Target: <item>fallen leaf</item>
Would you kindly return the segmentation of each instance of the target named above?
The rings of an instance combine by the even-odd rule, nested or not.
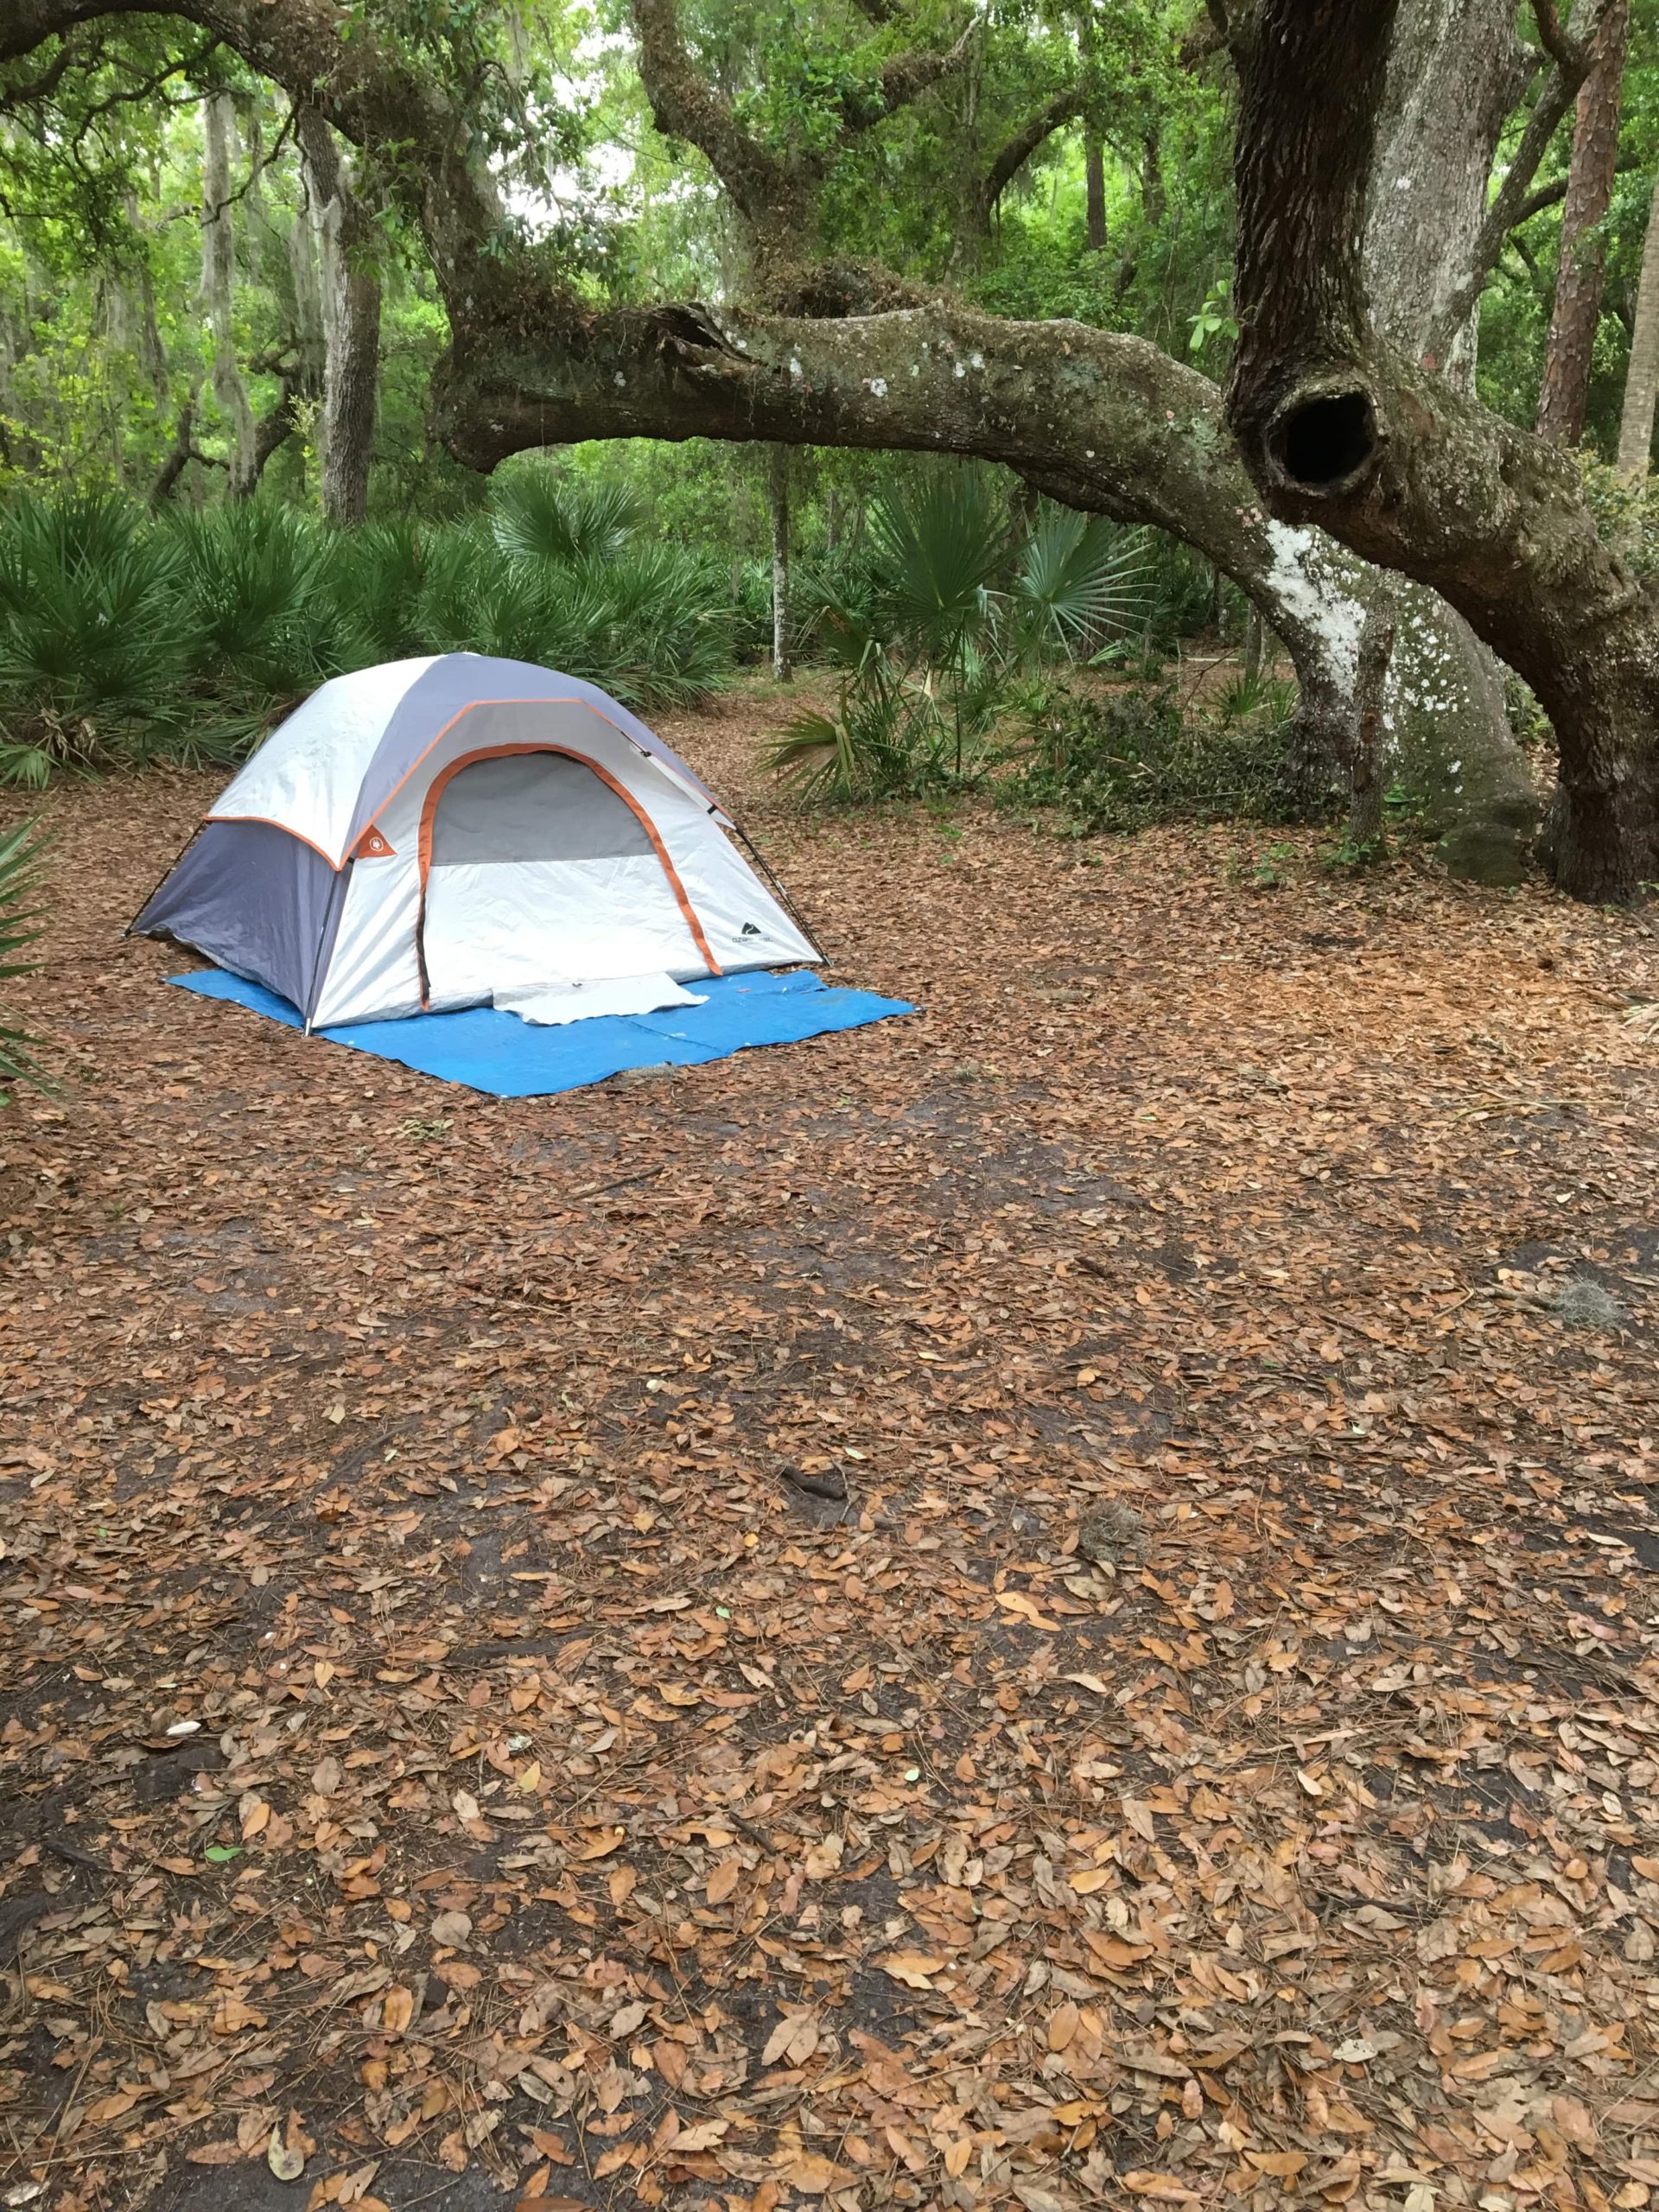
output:
[[[933,1986],[930,1977],[944,1968],[945,1962],[942,1957],[914,1952],[896,1952],[877,1960],[876,1964],[892,1978],[912,1988],[923,1989]]]
[[[273,2125],[267,2146],[266,2161],[271,2172],[278,2181],[290,2183],[301,2178],[305,2163],[304,2155],[298,2147],[286,2141],[280,2127]]]

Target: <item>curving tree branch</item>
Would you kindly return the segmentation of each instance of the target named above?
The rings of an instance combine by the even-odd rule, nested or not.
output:
[[[802,226],[807,213],[807,187],[797,167],[783,160],[741,126],[729,101],[718,92],[693,60],[683,39],[676,0],[631,0],[630,11],[637,41],[640,78],[658,128],[665,137],[683,141],[703,154],[735,206],[753,228],[782,220],[792,232]]]
[[[988,223],[1001,198],[1022,168],[1054,132],[1083,116],[1086,103],[1083,87],[1073,86],[1058,92],[1006,140],[993,159],[979,187],[978,200],[982,222]]]
[[[950,48],[941,51],[918,50],[893,56],[882,64],[879,75],[879,89],[875,98],[866,99],[854,94],[844,97],[841,105],[843,130],[852,134],[868,130],[915,100],[919,95],[961,67],[970,52],[976,25],[971,23]]]
[[[777,153],[744,127],[729,99],[718,91],[693,58],[682,35],[676,0],[629,0],[641,79],[658,130],[696,148],[707,159],[734,204],[749,225],[760,262],[772,264],[798,256],[810,241],[816,200],[832,149],[790,157]],[[883,62],[869,94],[849,92],[842,98],[839,137],[868,131],[963,65],[976,28],[971,22],[953,47],[944,51],[909,50]]]

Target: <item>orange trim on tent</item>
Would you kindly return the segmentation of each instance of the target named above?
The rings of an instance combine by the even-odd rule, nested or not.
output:
[[[352,857],[357,859],[395,856],[395,849],[377,826],[372,823],[362,834],[353,850]]]
[[[346,863],[346,860],[334,861],[325,849],[287,823],[270,817],[249,814],[223,814],[210,812],[202,817],[203,826],[216,822],[251,822],[274,827],[304,844],[323,859],[334,873],[339,874]]]
[[[391,801],[412,777],[424,760],[465,715],[481,707],[502,705],[544,707],[568,704],[583,709],[618,734],[643,757],[657,762],[657,756],[638,744],[621,726],[587,701],[569,694],[538,697],[488,698],[472,701],[459,709],[435,735],[377,807],[377,813],[385,811]],[[556,746],[532,746],[505,748],[501,750],[563,750]],[[572,753],[568,757],[584,759],[582,755]],[[664,767],[664,772],[671,775],[672,772]]]
[[[569,759],[589,770],[622,800],[645,831],[692,937],[711,974],[718,976],[723,972],[714,955],[681,880],[652,821],[620,782],[598,764],[569,748],[555,744],[517,743],[482,748],[458,757],[435,774],[423,799],[418,836],[419,901],[416,925],[416,940],[422,973],[423,1006],[428,1004],[423,943],[424,921],[433,830],[437,804],[448,781],[463,768],[489,759],[546,753]],[[476,703],[542,703],[527,702],[491,702]]]

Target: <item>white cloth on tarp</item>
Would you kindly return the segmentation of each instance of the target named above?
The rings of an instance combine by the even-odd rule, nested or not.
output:
[[[529,1023],[552,1027],[597,1016],[640,1014],[671,1007],[703,1004],[706,998],[683,988],[665,971],[585,982],[507,987],[493,991],[493,1002],[497,1008],[512,1012]]]

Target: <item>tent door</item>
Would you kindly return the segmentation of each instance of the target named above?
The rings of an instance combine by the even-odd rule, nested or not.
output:
[[[436,1010],[486,1002],[496,994],[660,972],[698,976],[715,965],[676,875],[645,815],[612,780],[575,755],[551,748],[518,747],[464,757],[435,779],[422,815],[420,947],[428,1005]]]

